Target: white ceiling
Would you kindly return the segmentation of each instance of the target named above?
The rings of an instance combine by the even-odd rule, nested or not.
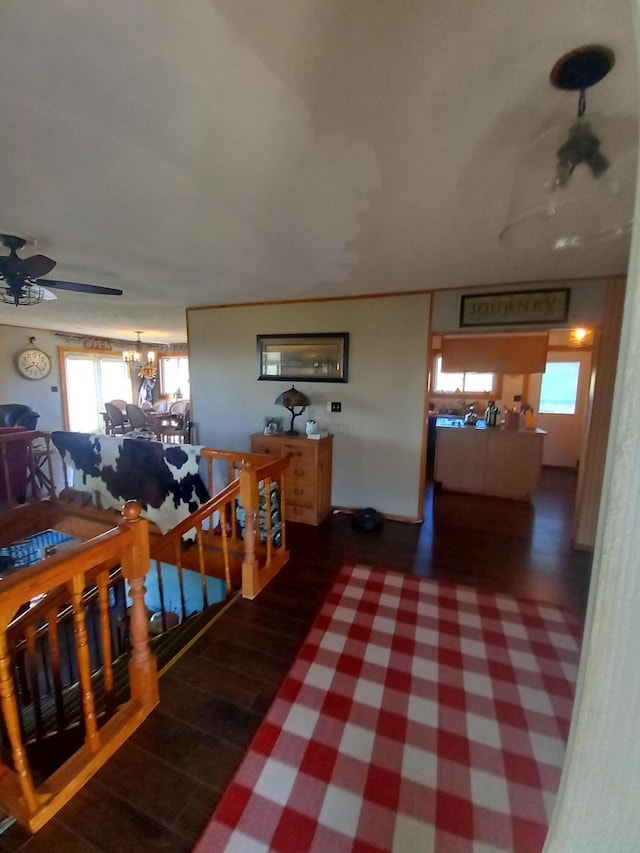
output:
[[[630,0],[253,0],[109,0],[108,4],[73,0],[1,0],[0,13],[0,232],[32,237],[38,251],[58,260],[50,277],[122,288],[121,298],[59,292],[58,300],[33,307],[0,306],[0,323],[130,339],[139,328],[147,341],[185,341],[185,306],[374,293],[624,273],[627,264],[628,240],[602,248],[563,252],[509,251],[497,240],[505,222],[516,158],[525,145],[555,120],[575,117],[578,96],[552,88],[547,75],[559,56],[583,44],[602,43],[616,51],[616,65],[608,77],[587,93],[587,109],[636,117],[639,94]]]

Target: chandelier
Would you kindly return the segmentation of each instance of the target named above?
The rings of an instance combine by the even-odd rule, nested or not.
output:
[[[141,364],[143,360],[142,345],[140,335],[142,334],[142,330],[134,330],[137,336],[136,347],[135,349],[124,350],[122,354],[124,362],[129,365],[137,365]],[[149,350],[147,354],[146,361],[147,364],[153,364],[155,360],[155,353],[153,350]]]

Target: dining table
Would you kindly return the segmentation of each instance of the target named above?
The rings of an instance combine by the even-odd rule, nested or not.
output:
[[[168,412],[161,412],[145,411],[145,422],[149,429],[155,432],[157,440],[161,440],[162,434],[162,427],[172,422],[171,421],[171,414]]]

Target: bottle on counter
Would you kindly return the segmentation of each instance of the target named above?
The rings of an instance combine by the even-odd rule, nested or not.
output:
[[[487,407],[485,411],[485,419],[487,427],[492,427],[499,426],[499,410],[494,401],[490,400]]]

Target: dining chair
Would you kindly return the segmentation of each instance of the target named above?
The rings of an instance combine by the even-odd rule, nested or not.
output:
[[[157,430],[148,421],[144,410],[140,407],[134,404],[127,404],[127,416],[132,428],[129,437],[134,438],[147,439],[152,440],[157,438]]]
[[[111,402],[105,402],[105,408],[109,423],[105,426],[109,434],[114,435],[123,435],[131,431],[131,426],[129,422],[126,418],[122,410]]]
[[[132,428],[135,429],[146,428],[147,423],[143,409],[136,405],[127,403],[126,406],[127,417]]]
[[[183,415],[190,410],[190,400],[186,399],[182,399],[174,402],[175,403],[170,404],[169,410],[170,414]]]
[[[118,408],[124,413],[126,410],[126,406],[127,404],[125,400],[121,399],[114,399],[110,401],[110,403]]]
[[[191,437],[190,400],[181,400],[171,404],[167,416],[167,421],[160,426],[161,439],[163,442],[176,443],[190,443]]]

